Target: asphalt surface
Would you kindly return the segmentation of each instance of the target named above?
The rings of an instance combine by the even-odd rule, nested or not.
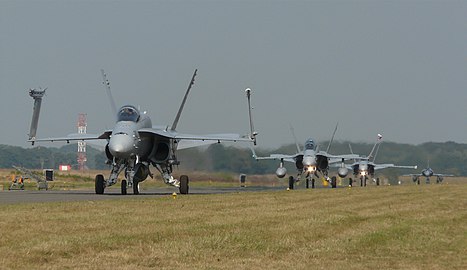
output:
[[[146,198],[167,196],[171,196],[175,192],[179,193],[177,188],[166,187],[168,188],[157,188],[144,190],[138,195],[133,195],[130,190],[128,195],[121,195],[119,189],[112,189],[106,190],[106,193],[99,195],[95,194],[94,190],[42,190],[8,190],[0,191],[0,204],[38,203],[45,202],[57,202],[80,201],[109,200],[115,200],[132,197],[142,197]],[[284,187],[274,187],[254,186],[241,188],[241,187],[218,188],[214,187],[191,187],[188,196],[198,195],[230,193],[284,190]],[[179,195],[183,197],[188,195]]]

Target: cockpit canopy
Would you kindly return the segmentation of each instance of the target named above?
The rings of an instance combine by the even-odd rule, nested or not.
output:
[[[135,107],[128,105],[127,106],[123,106],[119,111],[117,115],[117,121],[128,121],[137,122],[139,119],[140,115],[138,109],[135,108]]]
[[[308,139],[305,143],[305,149],[308,150],[315,150],[315,144],[313,140],[312,139]]]

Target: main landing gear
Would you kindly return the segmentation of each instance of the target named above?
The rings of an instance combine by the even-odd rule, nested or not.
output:
[[[180,185],[179,190],[181,194],[188,194],[189,190],[189,179],[187,175],[181,175],[180,178]]]
[[[95,193],[98,194],[104,194],[104,192],[106,185],[104,176],[102,174],[98,174],[95,178]],[[183,175],[180,177],[179,190],[180,194],[188,194],[189,192],[189,178],[187,175]],[[123,195],[127,195],[128,193],[128,181],[125,179],[121,181],[121,194]],[[134,181],[132,186],[133,192],[133,194],[136,195],[140,194],[140,182],[135,180]]]
[[[95,178],[95,193],[98,194],[102,194],[104,193],[105,183],[104,176],[100,174],[97,174]]]

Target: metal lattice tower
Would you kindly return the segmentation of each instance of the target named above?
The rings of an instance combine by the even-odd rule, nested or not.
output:
[[[77,161],[78,163],[79,170],[83,170],[86,169],[86,160],[87,162],[86,154],[86,142],[84,141],[78,141]],[[82,113],[80,115],[79,113],[77,128],[78,126],[78,134],[86,134],[86,129],[87,125],[86,114]]]

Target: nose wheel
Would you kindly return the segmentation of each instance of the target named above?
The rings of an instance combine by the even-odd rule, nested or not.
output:
[[[289,189],[292,190],[294,189],[294,186],[295,180],[293,176],[289,176]]]

